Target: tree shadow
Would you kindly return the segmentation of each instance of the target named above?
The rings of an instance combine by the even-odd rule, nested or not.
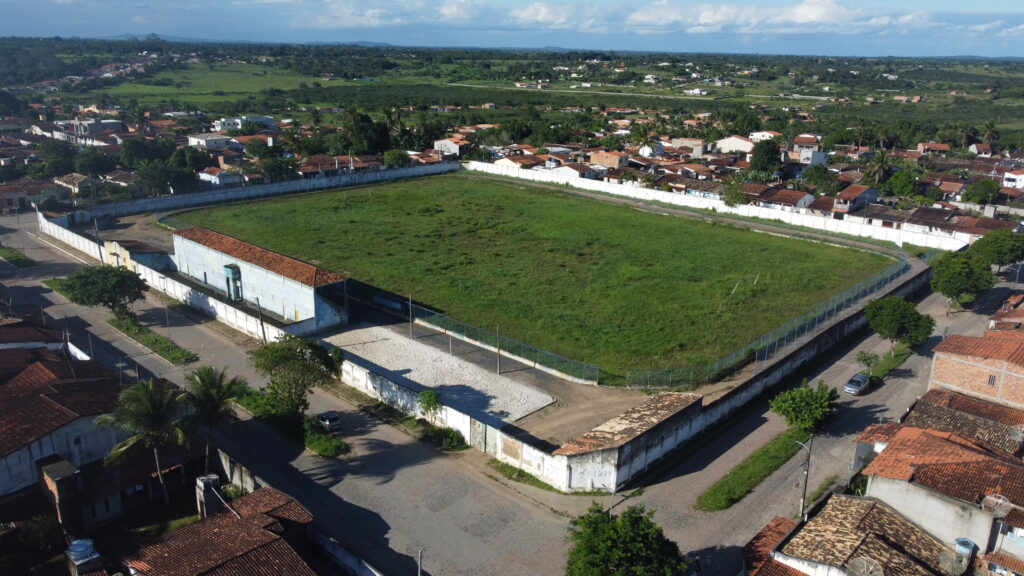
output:
[[[222,427],[215,433],[216,443],[237,462],[251,471],[261,482],[274,487],[292,497],[313,514],[315,524],[319,530],[337,539],[344,547],[385,573],[398,574],[415,574],[416,562],[414,558],[392,550],[389,546],[390,525],[377,513],[346,501],[329,489],[350,474],[367,474],[368,463],[365,458],[359,466],[345,460],[321,458],[306,452],[303,448],[284,439],[261,423],[249,421]],[[374,466],[391,467],[393,472],[395,465],[414,465],[415,455],[403,454],[397,459],[379,455],[372,460]]]
[[[692,551],[685,555],[689,562],[689,576],[734,576],[739,573],[743,567],[742,548],[734,545],[726,546],[711,546]]]
[[[867,427],[873,424],[878,424],[884,421],[883,416],[887,410],[886,406],[878,404],[856,404],[854,399],[838,402],[836,413],[826,424],[822,432],[823,435],[839,437],[861,432]]]

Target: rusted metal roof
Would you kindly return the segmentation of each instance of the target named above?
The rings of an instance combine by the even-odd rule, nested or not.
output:
[[[580,437],[569,442],[553,453],[557,455],[574,455],[620,447],[684,409],[701,401],[702,395],[687,393],[661,393],[650,398],[641,404],[632,408],[621,415],[601,425]]]

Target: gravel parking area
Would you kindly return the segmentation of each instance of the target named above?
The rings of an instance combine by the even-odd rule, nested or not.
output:
[[[363,323],[343,332],[326,337],[326,341],[343,349],[354,362],[370,366],[376,371],[395,381],[417,390],[427,387],[439,391],[445,404],[484,422],[513,422],[554,402],[551,396],[534,388],[499,375],[412,339],[403,337],[388,329]]]

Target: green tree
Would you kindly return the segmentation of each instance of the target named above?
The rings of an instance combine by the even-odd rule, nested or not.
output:
[[[783,417],[788,426],[808,431],[816,429],[832,411],[839,394],[820,379],[815,387],[811,387],[805,378],[799,387],[781,392],[769,401],[771,410]]]
[[[881,359],[878,354],[862,350],[857,352],[856,359],[857,363],[863,367],[862,373],[869,377],[873,375],[874,368],[880,363]]]
[[[724,185],[724,190],[722,196],[723,202],[728,206],[732,207],[738,205],[749,204],[750,198],[744,191],[742,182],[738,181],[734,179]]]
[[[420,392],[418,396],[418,404],[420,409],[424,414],[429,422],[434,423],[438,414],[443,406],[440,393],[435,390],[428,389]]]
[[[982,126],[979,132],[979,135],[983,143],[987,145],[994,146],[1000,137],[993,121],[987,120]]]
[[[294,158],[272,157],[267,157],[260,160],[260,173],[271,182],[292,179],[296,177],[298,168],[297,163]]]
[[[759,141],[754,145],[751,156],[750,166],[749,171],[759,171],[773,173],[780,167],[781,161],[778,143],[774,139]]]
[[[597,503],[593,503],[587,512],[571,521],[568,539],[571,545],[568,555],[565,576],[666,576],[686,573],[687,563],[681,556],[677,544],[665,537],[662,528],[653,521],[653,511],[646,511],[642,505],[630,506],[617,516],[603,510]]]
[[[959,302],[966,296],[972,297],[991,288],[994,284],[994,278],[988,263],[960,252],[947,252],[938,257],[932,264],[932,277],[929,284],[933,290],[948,297],[950,306],[954,300]]]
[[[1001,270],[1004,266],[1018,262],[1024,259],[1024,238],[1008,229],[1000,229],[988,233],[973,243],[968,250],[969,256],[990,266],[997,265]]]
[[[998,196],[1000,187],[998,183],[992,180],[984,179],[973,182],[969,185],[962,195],[962,201],[980,204],[988,204],[994,201]]]
[[[269,378],[268,393],[274,403],[276,413],[284,416],[300,418],[302,414],[308,407],[308,394],[314,386],[322,385],[330,380],[337,369],[335,361],[327,350],[321,345],[286,333],[282,338],[259,347],[248,353],[256,370]]]
[[[914,304],[896,295],[870,301],[865,308],[865,316],[871,329],[882,338],[891,342],[893,348],[897,341],[909,347],[914,347],[921,344],[930,336],[935,324],[934,320],[931,316],[918,312]]]
[[[192,146],[183,146],[175,150],[167,161],[167,165],[176,168],[184,168],[194,172],[198,172],[213,164],[212,160],[208,154]]]
[[[918,185],[916,177],[913,171],[909,170],[900,170],[885,182],[880,188],[884,195],[888,196],[905,197],[911,197],[918,194]]]
[[[210,366],[203,366],[186,374],[186,380],[190,386],[185,399],[192,408],[191,423],[204,428],[206,433],[205,462],[205,472],[210,473],[210,449],[214,429],[222,423],[234,421],[236,417],[234,412],[233,401],[245,394],[247,387],[245,380],[239,377],[228,377],[224,368],[218,370]]]
[[[111,413],[98,416],[95,420],[97,425],[116,429],[129,437],[115,446],[104,460],[105,465],[117,465],[129,454],[138,449],[152,449],[157,476],[162,489],[165,506],[169,505],[170,501],[160,462],[160,449],[169,445],[183,445],[188,441],[183,425],[186,405],[185,392],[167,381],[142,380],[121,391],[114,409]]]
[[[839,190],[839,183],[838,176],[832,172],[823,164],[818,164],[806,168],[803,172],[801,178],[805,183],[814,186],[815,190],[818,194],[831,196],[836,194]]]
[[[116,163],[114,159],[105,153],[94,147],[87,147],[80,152],[75,159],[75,171],[80,174],[89,175],[96,175],[108,173],[116,168]]]
[[[100,305],[106,307],[117,317],[123,319],[131,319],[133,315],[129,307],[130,304],[143,298],[148,286],[137,273],[131,271],[123,266],[117,267],[103,265],[84,267],[72,273],[62,280],[62,289],[70,300],[78,305],[91,306]]]
[[[410,164],[411,160],[409,156],[404,150],[393,149],[385,152],[383,158],[383,163],[385,167],[392,168],[398,168],[407,166]]]

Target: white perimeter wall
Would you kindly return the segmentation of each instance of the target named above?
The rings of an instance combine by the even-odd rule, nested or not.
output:
[[[595,180],[564,176],[545,171],[516,168],[473,161],[463,163],[467,170],[545,183],[566,184],[576,188],[645,201],[659,202],[664,204],[715,211],[721,213],[778,221],[807,228],[892,242],[901,245],[905,243],[931,248],[947,250],[957,250],[970,243],[970,235],[915,232],[844,220],[837,220],[814,215],[748,205],[727,206],[723,201],[687,194],[649,189],[630,185],[616,184]]]

